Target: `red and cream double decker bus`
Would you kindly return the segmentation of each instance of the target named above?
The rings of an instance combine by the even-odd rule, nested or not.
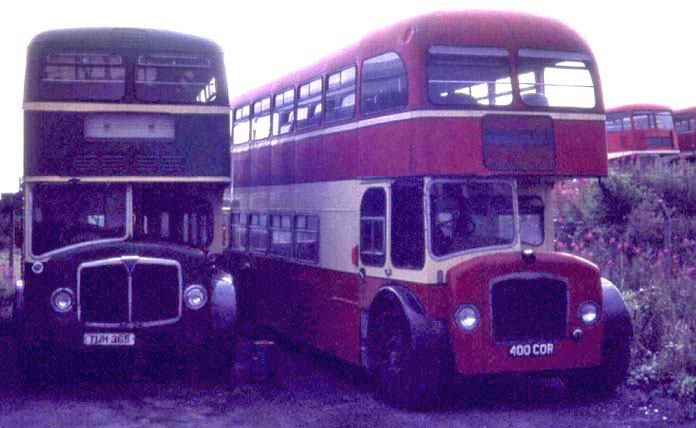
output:
[[[435,399],[453,371],[467,377],[518,372],[562,375],[573,390],[609,391],[623,380],[628,365],[631,322],[618,289],[602,281],[596,265],[574,256],[554,252],[550,197],[555,181],[572,177],[595,177],[607,174],[604,111],[596,63],[588,46],[574,31],[556,21],[528,15],[493,12],[453,12],[425,15],[382,29],[313,65],[233,100],[233,198],[230,209],[230,264],[239,286],[240,315],[375,373],[381,397],[398,404],[418,405]]]
[[[674,155],[679,153],[679,147],[676,133],[674,129],[674,121],[672,111],[669,107],[650,104],[633,104],[607,109],[606,120],[608,154],[609,160],[619,162],[624,159],[630,159],[642,156],[659,156]]]
[[[681,154],[696,152],[696,107],[691,107],[683,109],[674,112],[674,124],[678,137],[679,147]]]

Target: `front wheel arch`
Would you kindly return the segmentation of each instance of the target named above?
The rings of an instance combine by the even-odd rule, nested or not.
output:
[[[385,401],[399,406],[415,408],[431,406],[440,400],[452,368],[446,324],[439,320],[433,320],[426,317],[423,307],[413,293],[403,286],[390,285],[382,288],[373,301],[369,309],[366,339],[367,343],[367,366],[375,377],[379,395]]]

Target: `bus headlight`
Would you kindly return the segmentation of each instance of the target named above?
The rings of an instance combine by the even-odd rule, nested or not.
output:
[[[188,308],[193,310],[197,310],[201,308],[206,304],[208,299],[207,292],[203,286],[196,284],[194,284],[187,287],[184,293],[184,299],[185,303]]]
[[[65,288],[58,288],[51,294],[50,301],[52,307],[56,312],[61,313],[65,313],[69,312],[72,308],[74,303],[74,295],[71,289]]]
[[[599,309],[597,304],[593,302],[589,301],[583,303],[579,306],[578,313],[580,319],[584,324],[589,326],[594,325],[599,317]]]
[[[479,313],[475,306],[471,305],[461,305],[457,310],[454,315],[457,326],[461,329],[465,331],[471,331],[475,329],[479,323]]]

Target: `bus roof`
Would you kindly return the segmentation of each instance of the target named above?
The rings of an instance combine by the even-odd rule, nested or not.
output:
[[[672,110],[675,115],[692,115],[696,114],[696,106],[692,107],[689,107],[676,110]]]
[[[135,28],[79,28],[52,30],[40,33],[33,38],[29,45],[30,56],[33,49],[41,47],[48,47],[55,45],[62,48],[89,49],[102,49],[106,47],[121,48],[141,48],[163,50],[179,52],[188,52],[192,51],[199,52],[221,53],[222,49],[213,41],[200,37],[187,34],[162,30]]]
[[[607,108],[606,113],[623,112],[637,110],[663,110],[672,111],[671,107],[656,104],[640,103],[635,104],[630,104],[609,108]]]
[[[494,11],[451,11],[431,13],[407,19],[368,34],[357,42],[327,56],[320,61],[289,74],[270,83],[235,97],[233,105],[256,99],[309,80],[323,73],[334,71],[344,66],[357,63],[359,68],[364,59],[389,51],[422,56],[431,45],[462,45],[505,48],[514,56],[521,48],[569,51],[586,53],[594,61],[591,51],[586,42],[573,30],[557,20],[523,13]]]

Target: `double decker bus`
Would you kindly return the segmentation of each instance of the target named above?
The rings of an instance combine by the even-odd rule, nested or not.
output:
[[[223,193],[230,183],[229,148],[229,105],[222,49],[210,40],[174,32],[138,29],[105,28],[56,30],[38,34],[28,46],[24,103],[24,204],[23,285],[16,290],[16,315],[24,367],[29,375],[37,367],[52,367],[57,358],[87,352],[136,354],[157,348],[168,354],[180,354],[223,367],[229,365],[236,300],[232,276],[218,265],[223,248]]]
[[[634,159],[640,157],[658,157],[675,155],[679,153],[679,146],[677,136],[674,127],[674,120],[672,111],[669,107],[651,104],[633,104],[607,109],[606,121],[608,156],[611,163],[619,163],[627,159]]]
[[[692,107],[674,111],[674,124],[678,137],[679,149],[681,154],[687,154],[696,152],[696,107]]]
[[[530,15],[495,12],[452,12],[427,14],[387,27],[310,66],[233,99],[233,193],[230,208],[229,263],[239,286],[239,316],[375,373],[380,396],[393,403],[416,406],[436,400],[454,373],[468,377],[509,373],[561,374],[573,391],[609,392],[625,378],[632,322],[617,288],[601,279],[597,266],[575,256],[554,252],[551,192],[556,181],[574,177],[599,177],[607,174],[603,100],[595,60],[584,40],[560,22]]]

